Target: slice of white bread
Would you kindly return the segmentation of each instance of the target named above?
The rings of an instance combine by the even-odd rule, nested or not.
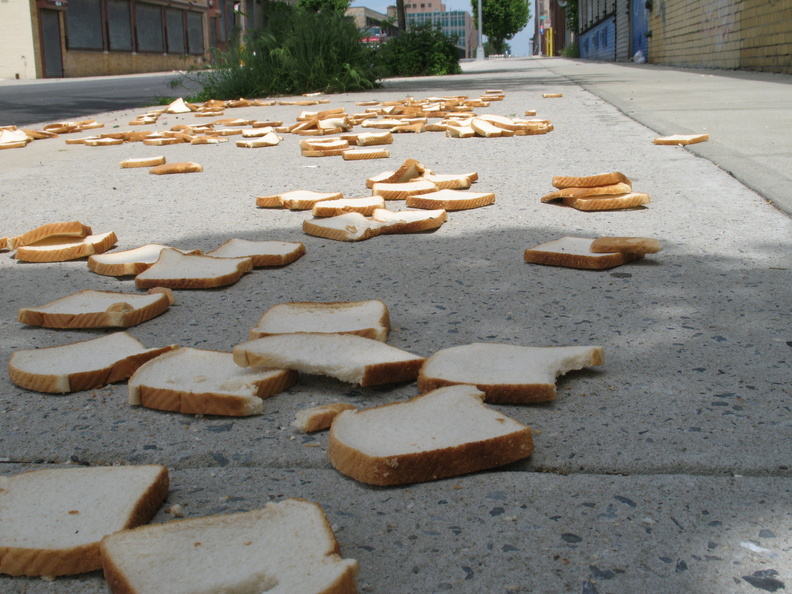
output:
[[[688,145],[703,142],[709,140],[709,134],[704,133],[700,134],[678,135],[673,135],[655,138],[653,142],[658,145]]]
[[[169,476],[166,467],[158,465],[120,466],[57,468],[32,471],[0,479],[0,573],[19,576],[57,576],[78,574],[101,569],[100,541],[105,536],[146,523],[153,517],[169,490]]]
[[[630,180],[623,174],[619,172],[610,172],[580,177],[564,176],[557,176],[553,177],[552,184],[555,188],[561,189],[571,187],[587,187],[602,186],[620,183],[631,184]]]
[[[172,292],[167,289],[159,290],[153,289],[147,294],[129,294],[105,291],[84,290],[37,307],[18,309],[18,319],[20,323],[51,328],[77,328],[128,327],[133,326],[164,313],[173,302]]]
[[[104,574],[112,592],[131,594],[195,594],[246,593],[299,594],[353,594],[357,592],[355,580],[359,564],[353,559],[343,559],[331,527],[319,505],[301,499],[287,499],[277,503],[268,503],[264,508],[242,513],[181,520],[119,532],[102,540],[101,549]]]
[[[146,244],[137,248],[116,252],[93,255],[88,258],[87,264],[89,269],[98,274],[110,276],[119,276],[136,275],[147,269],[159,259],[162,250],[171,247],[160,244]],[[178,250],[185,254],[201,254],[200,250]]]
[[[384,208],[385,204],[384,198],[380,196],[369,196],[367,197],[340,199],[324,201],[317,203],[312,210],[313,217],[329,217],[341,215],[350,212],[356,212],[366,216],[371,216],[376,208]]]
[[[556,376],[588,366],[595,366],[604,364],[604,349],[598,346],[532,347],[493,343],[474,343],[444,349],[429,357],[420,371],[417,384],[422,392],[456,384],[472,384],[485,393],[487,402],[517,404],[549,401],[556,397]]]
[[[69,222],[58,222],[45,224],[20,235],[7,238],[7,246],[9,250],[16,249],[20,247],[35,243],[51,236],[68,236],[81,238],[92,234],[92,228],[77,221],[71,221]]]
[[[387,171],[367,179],[366,186],[371,189],[375,183],[404,183],[414,179],[420,177],[429,171],[422,163],[414,159],[407,159],[396,171]]]
[[[352,334],[385,342],[390,328],[389,312],[386,304],[378,299],[353,302],[296,302],[274,305],[262,315],[257,324],[249,333],[250,340],[272,335],[301,332]]]
[[[134,168],[151,167],[166,164],[166,156],[156,156],[154,157],[130,158],[120,161],[120,168]]]
[[[443,209],[447,211],[453,211],[477,208],[493,204],[495,201],[495,194],[492,192],[474,192],[461,190],[445,189],[419,195],[411,195],[406,198],[406,205],[413,208],[434,209]]]
[[[346,410],[356,410],[356,407],[350,404],[338,402],[309,408],[297,411],[292,426],[304,433],[310,433],[328,429],[337,415]]]
[[[586,187],[570,187],[557,190],[542,197],[540,202],[547,202],[558,199],[567,198],[576,198],[605,195],[619,195],[626,194],[631,192],[631,185],[620,181],[620,183],[602,186]]]
[[[372,216],[374,220],[385,224],[381,229],[381,234],[393,234],[414,233],[433,230],[438,228],[447,221],[447,213],[444,209],[426,210],[408,210],[392,211],[385,209],[376,209]]]
[[[141,364],[177,347],[173,345],[148,349],[139,341],[127,333],[120,331],[94,339],[53,347],[12,352],[8,362],[8,373],[12,382],[26,389],[49,393],[65,393],[86,390],[128,379]]]
[[[165,287],[173,289],[204,289],[230,285],[236,283],[243,275],[253,269],[252,259],[247,257],[241,258],[219,258],[197,254],[193,255],[184,254],[174,248],[163,249],[157,262],[135,277],[135,283],[137,287],[142,288]]]
[[[284,369],[294,369],[305,373],[329,376],[347,382],[367,386],[402,382],[415,380],[424,358],[376,340],[349,334],[317,333],[294,333],[268,336],[234,346],[234,362],[243,367],[264,367]]]
[[[296,383],[298,376],[296,371],[278,369],[256,370],[242,369],[234,363],[231,353],[190,348],[178,348],[153,359],[142,365],[130,378],[128,384],[129,403],[153,409],[191,414],[242,416],[261,414],[264,409],[263,399],[287,389]]]
[[[474,172],[463,174],[443,174],[425,173],[420,179],[425,179],[435,184],[438,189],[457,189],[455,190],[469,189],[473,182],[478,179],[478,174]]]
[[[186,173],[202,172],[203,168],[200,164],[193,162],[175,162],[173,163],[167,163],[152,167],[149,171],[150,174],[160,175]],[[184,142],[180,139],[172,139],[178,142]]]
[[[531,263],[585,269],[592,269],[599,270],[612,268],[642,257],[640,253],[621,252],[603,253],[594,253],[591,249],[594,239],[569,236],[541,244],[524,251],[524,261]]]
[[[497,137],[514,136],[514,131],[497,126],[490,122],[483,119],[473,117],[470,122],[470,127],[474,129],[478,135],[489,138],[492,137]]]
[[[390,158],[390,153],[388,149],[378,148],[355,148],[346,150],[341,153],[343,160],[367,160],[385,158]]]
[[[266,241],[256,241],[234,238],[227,241],[214,250],[208,252],[204,255],[220,258],[230,258],[247,257],[251,258],[253,267],[285,266],[295,261],[305,254],[305,246],[300,242]]]
[[[58,262],[72,260],[90,256],[96,254],[100,254],[110,249],[116,244],[117,240],[115,233],[111,231],[106,233],[81,237],[59,235],[49,236],[34,243],[19,247],[13,256],[20,261],[43,263],[48,262]]]
[[[569,198],[563,198],[563,204],[584,211],[597,211],[622,209],[639,207],[650,202],[649,194],[632,192],[618,195],[605,195]]]
[[[592,242],[590,246],[591,252],[597,253],[620,252],[636,253],[641,254],[655,253],[659,252],[662,248],[661,242],[655,239],[642,237],[599,237]]]
[[[364,483],[379,485],[396,485],[434,480],[501,466],[530,456],[534,447],[530,428],[483,404],[484,393],[469,385],[459,385],[434,390],[409,400],[357,411],[341,412],[331,423],[328,445],[328,454],[331,464],[342,473]]]
[[[423,179],[418,181],[399,182],[397,183],[379,182],[372,185],[372,194],[381,196],[387,200],[404,200],[412,196],[434,192],[438,189],[433,182]]]
[[[256,197],[256,206],[264,208],[285,208],[293,210],[311,210],[316,203],[326,200],[334,200],[343,198],[343,192],[319,192],[308,190],[294,190],[274,195]]]
[[[358,212],[349,212],[344,214],[325,218],[303,220],[303,231],[310,235],[340,241],[359,241],[368,239],[377,235],[381,234],[384,224],[369,218]]]

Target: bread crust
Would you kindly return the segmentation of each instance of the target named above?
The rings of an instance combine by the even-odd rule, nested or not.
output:
[[[419,181],[399,182],[395,183],[383,182],[374,183],[372,187],[372,194],[381,196],[386,200],[404,200],[409,197],[437,191],[436,185],[428,180]]]
[[[651,238],[637,237],[601,237],[594,240],[589,248],[593,253],[621,252],[636,253],[641,254],[656,253],[662,249],[662,245],[660,241]]]
[[[175,162],[156,166],[150,169],[148,173],[158,175],[183,173],[202,172],[203,168],[200,164],[192,162]],[[178,142],[184,142],[180,139],[172,139]]]
[[[90,235],[82,237],[63,236],[63,243],[56,243],[59,236],[51,236],[36,243],[23,246],[18,248],[14,256],[18,260],[22,261],[40,263],[68,261],[106,252],[116,244],[117,238],[113,231],[98,235]],[[47,242],[47,249],[44,249],[44,242]]]
[[[563,198],[563,204],[584,211],[596,211],[620,209],[631,208],[641,206],[650,202],[650,198],[647,194],[635,192],[618,195],[606,195],[571,198]]]
[[[7,247],[11,250],[38,242],[50,236],[55,236],[59,235],[77,237],[84,237],[92,235],[92,228],[77,221],[70,222],[59,222],[46,224],[31,230],[20,235],[7,238]]]
[[[567,254],[541,250],[539,245],[537,248],[527,249],[524,254],[524,261],[529,263],[582,269],[601,270],[612,268],[642,257],[642,255],[624,252],[604,254],[594,254],[590,256],[573,254]]]
[[[135,277],[135,285],[140,288],[146,288],[163,287],[173,289],[204,289],[225,286],[236,283],[245,273],[252,271],[253,265],[251,258],[214,258],[210,256],[195,255],[193,256],[182,254],[176,250],[172,250],[184,257],[201,258],[206,258],[210,261],[227,261],[228,267],[228,272],[211,276],[200,276],[184,277],[168,274],[166,270],[159,274],[156,267],[163,259],[162,253],[157,263]]]
[[[421,195],[411,195],[406,198],[406,205],[409,207],[427,209],[442,209],[448,211],[454,211],[472,209],[490,205],[495,202],[495,194],[492,192],[471,192],[467,191],[448,189]]]
[[[590,187],[610,185],[618,183],[625,183],[631,185],[631,181],[623,174],[619,172],[609,172],[588,176],[579,177],[561,176],[557,176],[553,177],[552,184],[555,188],[562,189],[572,187]]]
[[[569,198],[575,198],[605,195],[616,195],[627,194],[631,192],[631,185],[621,182],[615,184],[592,187],[570,187],[558,190],[546,195],[541,198],[541,202],[548,202],[556,199]]]

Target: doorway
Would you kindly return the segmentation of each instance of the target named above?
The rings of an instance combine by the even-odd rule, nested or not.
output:
[[[45,78],[58,78],[64,76],[62,53],[61,28],[59,11],[47,9],[40,9],[40,18],[44,76]]]

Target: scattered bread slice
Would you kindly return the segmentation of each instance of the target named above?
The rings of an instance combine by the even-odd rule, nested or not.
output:
[[[243,148],[259,148],[276,146],[281,142],[282,138],[272,131],[258,138],[253,139],[236,141],[236,146]]]
[[[350,404],[341,402],[330,404],[317,406],[297,411],[292,426],[304,433],[311,433],[323,430],[328,429],[337,415],[346,410],[356,410],[356,407]]]
[[[234,258],[247,257],[251,258],[253,267],[285,266],[295,261],[305,254],[305,246],[300,242],[266,241],[254,241],[234,238],[227,241],[214,250],[208,252],[204,255],[219,258]]]
[[[322,201],[314,205],[312,211],[313,217],[329,217],[341,215],[350,212],[355,212],[365,216],[370,216],[377,208],[384,208],[385,204],[384,198],[380,196],[368,196],[370,197],[338,199]]]
[[[592,253],[591,246],[594,240],[589,238],[569,237],[562,238],[541,244],[529,249],[525,250],[524,257],[525,262],[575,268],[601,270],[616,267],[633,260],[641,258],[643,254],[624,252],[602,253]]]
[[[435,174],[427,171],[420,179],[424,179],[434,183],[438,190],[447,189],[454,189],[458,190],[467,189],[478,179],[478,174],[474,172],[465,174]]]
[[[157,156],[153,157],[133,158],[126,159],[120,162],[120,168],[131,168],[152,167],[162,165],[166,163],[166,159],[165,156]]]
[[[328,454],[331,464],[342,473],[364,483],[384,486],[429,481],[501,466],[530,456],[534,448],[531,428],[483,404],[484,394],[473,386],[459,385],[434,390],[408,400],[362,410],[341,412],[332,422],[328,444]]]
[[[631,193],[631,185],[620,181],[620,183],[605,186],[585,187],[570,187],[557,190],[542,197],[541,202],[548,202],[556,199],[569,198],[580,198],[607,195],[621,195]]]
[[[378,133],[362,133],[355,135],[355,139],[354,142],[359,146],[367,146],[389,144],[393,143],[393,137],[391,131],[385,131]]]
[[[286,208],[292,210],[311,210],[313,206],[319,202],[327,200],[335,200],[343,198],[342,192],[319,192],[308,190],[294,190],[275,195],[257,197],[256,204],[258,207],[269,208]]]
[[[382,235],[389,234],[398,234],[422,232],[436,229],[446,222],[447,218],[447,211],[442,209],[426,210],[408,210],[392,211],[385,209],[376,209],[372,215],[373,220],[384,224],[380,231]]]
[[[144,362],[174,348],[174,345],[147,349],[136,339],[125,332],[120,331],[94,339],[53,347],[13,352],[8,363],[8,373],[12,382],[26,389],[49,393],[65,393],[91,389],[126,379]]]
[[[179,348],[155,358],[142,365],[130,378],[128,384],[129,403],[153,409],[190,414],[241,416],[261,414],[264,409],[263,399],[286,390],[297,382],[298,376],[296,371],[276,369],[256,370],[244,369],[234,364],[231,353],[190,348]]]
[[[423,358],[376,340],[349,334],[298,333],[268,336],[234,346],[234,362],[243,367],[259,366],[283,369],[295,369],[305,373],[329,376],[350,383],[368,386],[395,383],[414,380],[423,362]]]
[[[631,181],[623,174],[619,172],[612,172],[608,173],[603,173],[590,176],[579,177],[557,176],[553,177],[552,184],[556,188],[561,189],[571,187],[591,187],[609,185],[620,183],[625,183],[631,185]]]
[[[388,158],[390,154],[389,150],[376,148],[359,148],[346,150],[341,153],[344,160],[368,160],[373,159]]]
[[[640,254],[655,253],[659,252],[662,248],[661,242],[655,239],[640,237],[600,237],[591,242],[590,251],[595,253],[623,252]]]
[[[49,223],[36,228],[17,236],[7,237],[7,249],[12,250],[28,245],[33,244],[53,236],[68,236],[78,238],[82,238],[91,235],[92,231],[91,227],[76,221],[64,222]]]
[[[340,241],[363,241],[380,234],[385,224],[369,218],[358,212],[349,212],[344,214],[330,217],[303,221],[303,231],[310,235]]]
[[[262,509],[233,514],[181,520],[119,532],[102,540],[101,550],[104,575],[112,591],[133,594],[160,594],[164,591],[215,593],[272,592],[315,594],[352,594],[358,591],[355,582],[359,564],[354,559],[343,559],[331,527],[319,505],[298,499],[287,499],[277,503],[269,503]]]
[[[432,181],[424,180],[419,181],[411,181],[403,183],[399,182],[395,183],[385,182],[380,182],[372,184],[372,194],[381,196],[387,200],[404,200],[412,196],[434,192],[438,189]]]
[[[409,195],[406,200],[406,205],[410,207],[428,209],[443,209],[447,211],[453,211],[477,208],[489,205],[495,203],[495,194],[491,192],[476,192],[449,189],[445,189],[419,195]]]
[[[128,294],[104,291],[84,290],[38,307],[18,309],[18,319],[20,323],[51,328],[79,328],[128,327],[136,325],[164,313],[172,303],[173,298],[170,290],[151,290],[148,294]]]
[[[16,576],[33,576],[52,577],[90,572],[101,569],[100,540],[107,535],[147,523],[152,518],[167,495],[169,484],[168,469],[160,465],[108,466],[53,468],[0,477],[0,540],[0,573]]]
[[[678,135],[673,135],[655,138],[653,142],[658,145],[686,145],[709,141],[709,134],[703,133],[702,134]]]
[[[632,192],[618,195],[603,195],[573,198],[563,198],[563,204],[583,211],[594,211],[611,210],[633,208],[647,204],[650,202],[649,194]]]
[[[253,268],[252,259],[248,257],[236,258],[221,258],[202,255],[189,255],[172,248],[162,249],[158,261],[135,277],[135,283],[137,287],[142,288],[165,287],[173,289],[204,289],[230,285],[236,283],[246,272],[250,272]]]
[[[257,324],[249,333],[250,340],[273,335],[303,332],[353,334],[385,342],[390,328],[389,312],[386,304],[378,299],[353,302],[296,302],[274,305],[262,315]]]
[[[111,231],[106,233],[81,237],[55,235],[18,248],[14,255],[17,260],[36,263],[68,261],[102,253],[110,249],[116,244],[117,240],[115,233]]]
[[[160,175],[171,174],[201,172],[203,171],[203,167],[199,164],[194,162],[177,162],[173,163],[168,163],[153,167],[149,171],[150,174]]]
[[[422,368],[418,378],[418,388],[423,392],[451,385],[470,384],[486,393],[486,402],[517,404],[549,401],[556,397],[556,377],[569,371],[604,364],[604,348],[597,346],[532,347],[493,343],[474,343],[444,349],[429,357]]]
[[[478,135],[489,138],[492,137],[514,136],[514,131],[496,125],[486,120],[479,118],[472,118],[470,122],[470,126]]]
[[[384,172],[368,179],[365,186],[372,188],[374,183],[404,183],[420,177],[429,171],[422,163],[414,159],[407,159],[397,170]]]
[[[97,274],[109,276],[121,276],[136,275],[147,269],[158,260],[163,249],[169,248],[169,246],[158,244],[146,244],[137,248],[116,252],[93,255],[88,258],[87,264],[89,269]],[[185,254],[201,254],[200,250],[181,251]]]
[[[179,114],[189,113],[193,111],[197,111],[196,107],[186,103],[183,98],[178,98],[172,102],[168,105],[164,112],[166,113]]]

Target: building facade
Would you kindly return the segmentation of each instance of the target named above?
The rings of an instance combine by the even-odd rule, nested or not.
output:
[[[408,29],[427,22],[440,26],[444,34],[452,38],[456,39],[455,44],[459,51],[461,58],[474,58],[477,46],[477,31],[473,23],[472,15],[465,11],[445,11],[445,5],[438,2],[416,2],[411,4],[405,3],[405,16]],[[437,11],[429,12],[426,8],[422,8],[423,4],[437,6]]]

